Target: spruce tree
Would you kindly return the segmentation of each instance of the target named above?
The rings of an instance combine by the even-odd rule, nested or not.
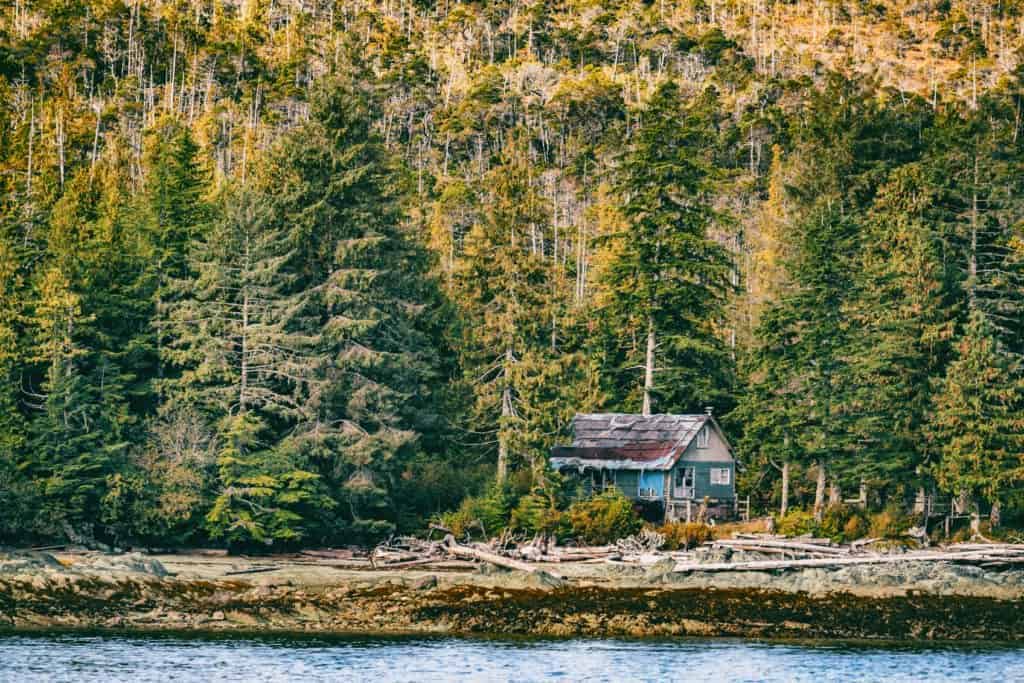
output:
[[[316,385],[304,401],[310,412],[288,441],[315,461],[337,500],[345,501],[336,533],[354,540],[376,538],[392,530],[405,505],[391,495],[413,458],[423,450],[436,448],[437,435],[442,431],[438,411],[441,360],[438,351],[445,307],[436,285],[428,275],[429,261],[423,247],[407,231],[399,204],[403,171],[368,127],[368,103],[341,83],[331,82],[318,94],[312,120],[281,143],[261,181],[276,188],[275,215],[289,229],[285,239],[295,246],[287,265],[296,276],[296,286],[309,292],[313,315],[300,327],[317,340],[312,350],[318,359]]]
[[[308,534],[307,519],[299,512],[309,500],[319,497],[319,476],[305,468],[305,463],[283,438],[289,429],[309,419],[309,409],[304,399],[316,386],[316,358],[309,353],[316,340],[297,330],[309,304],[306,292],[294,288],[294,277],[284,269],[290,255],[281,230],[272,223],[268,199],[246,188],[226,188],[218,206],[218,218],[208,227],[205,240],[196,245],[189,265],[196,278],[176,282],[170,317],[171,339],[166,352],[181,376],[169,385],[169,399],[200,408],[215,425],[220,442],[218,494],[206,519],[210,535],[236,544],[292,542]]]
[[[174,118],[164,116],[146,132],[144,153],[145,179],[139,203],[146,252],[146,268],[140,275],[137,296],[152,300],[151,322],[153,329],[152,348],[156,369],[157,391],[165,375],[163,351],[168,325],[167,317],[175,295],[174,282],[188,276],[188,258],[190,242],[198,236],[198,231],[206,222],[204,192],[206,179],[198,159],[199,150],[188,128]]]
[[[474,403],[470,411],[470,430],[490,445],[489,451],[496,454],[496,480],[501,485],[513,467],[524,462],[535,465],[539,424],[552,413],[544,405],[543,392],[554,384],[538,379],[555,371],[551,354],[551,328],[548,293],[550,273],[541,250],[534,248],[539,226],[545,223],[544,203],[533,184],[525,140],[520,138],[506,147],[501,163],[489,172],[484,214],[465,237],[462,254],[456,266],[452,295],[463,309],[461,363],[465,375],[463,382],[472,393]]]
[[[40,388],[28,390],[30,404],[39,411],[31,424],[32,438],[19,466],[35,481],[40,497],[39,532],[53,535],[64,533],[74,542],[95,537],[107,477],[120,468],[127,445],[123,426],[127,423],[123,376],[108,356],[83,347],[80,341],[93,319],[83,313],[81,297],[71,289],[71,283],[60,269],[51,267],[40,276],[29,322],[35,333],[33,360],[46,369]]]
[[[731,358],[716,329],[723,318],[730,287],[731,264],[726,249],[707,234],[713,218],[707,202],[708,170],[699,159],[699,149],[708,132],[702,128],[703,117],[681,109],[679,87],[670,81],[658,87],[641,114],[642,123],[618,168],[617,191],[622,200],[622,228],[604,238],[613,241],[612,256],[602,269],[598,302],[603,319],[615,332],[622,358],[620,371],[636,367],[643,368],[642,380],[634,391],[624,382],[618,382],[617,401],[650,414],[655,407],[664,412],[695,411],[709,404],[728,405],[731,386]]]
[[[935,396],[930,435],[942,457],[932,470],[941,489],[953,495],[980,496],[992,505],[994,522],[998,522],[1000,505],[1020,494],[1024,479],[1024,382],[1019,359],[1008,355],[1000,346],[997,331],[982,312],[976,310],[971,313],[967,326],[954,345],[955,355]]]
[[[930,166],[912,163],[895,172],[879,194],[866,225],[859,271],[854,279],[854,289],[844,311],[851,323],[847,371],[844,381],[850,385],[848,407],[852,437],[856,442],[856,456],[850,459],[845,475],[883,487],[895,482],[922,484],[920,466],[930,458],[924,435],[935,381],[943,372],[956,319],[953,291],[954,269],[942,261],[943,234],[937,231],[933,208],[938,202],[941,183],[931,176]]]

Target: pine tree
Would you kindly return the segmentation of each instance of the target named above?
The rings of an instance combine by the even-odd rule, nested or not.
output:
[[[656,403],[662,411],[698,410],[709,404],[728,405],[731,382],[731,359],[715,328],[722,320],[730,287],[731,262],[725,249],[707,235],[713,217],[706,200],[708,169],[697,159],[699,144],[706,136],[699,113],[681,111],[679,88],[672,81],[658,87],[642,114],[643,122],[619,167],[618,193],[622,199],[622,229],[606,238],[615,241],[614,254],[604,268],[598,300],[602,315],[617,333],[625,368],[642,367],[644,373],[639,392],[622,389],[616,400],[629,403],[639,393],[643,414],[650,414]]]
[[[937,482],[944,491],[954,495],[980,496],[993,505],[993,521],[998,522],[1000,505],[1019,493],[1024,479],[1024,382],[1019,359],[1009,356],[1000,346],[997,331],[982,312],[976,310],[971,313],[967,326],[955,344],[955,355],[935,396],[931,436],[941,454],[941,461],[933,468]]]

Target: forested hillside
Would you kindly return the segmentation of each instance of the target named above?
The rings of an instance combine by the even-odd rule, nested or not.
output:
[[[920,489],[972,499],[995,515],[1024,508],[1024,276],[1023,5],[1014,0],[896,2],[729,0],[434,3],[402,0],[6,0],[0,14],[0,541],[93,537],[118,544],[341,544],[424,528],[430,517],[486,490],[498,518],[527,528],[566,496],[545,460],[576,412],[700,412],[712,406],[745,465],[741,489],[761,508],[778,506],[784,472],[791,506],[817,507],[866,483],[875,504],[910,499]]]

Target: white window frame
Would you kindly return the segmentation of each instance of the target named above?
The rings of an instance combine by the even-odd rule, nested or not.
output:
[[[707,426],[703,426],[698,433],[696,438],[697,444],[696,443],[697,448],[707,448],[709,445],[709,434]]]
[[[731,485],[731,468],[727,467],[722,468],[710,468],[710,483],[713,485],[722,485],[726,486]]]

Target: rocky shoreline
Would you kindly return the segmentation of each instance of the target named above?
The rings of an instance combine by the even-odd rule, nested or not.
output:
[[[578,566],[562,580],[544,572],[465,571],[455,572],[395,571],[350,571],[328,566],[278,562],[272,571],[230,576],[239,562],[233,558],[83,554],[67,556],[22,551],[0,554],[0,629],[52,628],[351,633],[424,633],[600,637],[729,636],[775,638],[981,640],[1024,641],[1024,620],[1019,609],[1024,593],[1024,570],[996,571],[936,562],[821,570],[713,573],[674,572],[669,563],[643,567],[600,564]]]

